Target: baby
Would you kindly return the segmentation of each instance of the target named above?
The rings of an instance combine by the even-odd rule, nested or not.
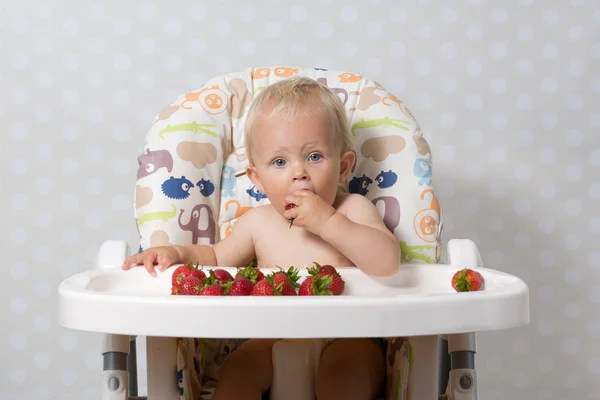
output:
[[[400,251],[397,239],[385,226],[375,206],[363,196],[339,191],[356,159],[351,149],[348,121],[344,106],[338,97],[325,87],[310,78],[294,77],[270,85],[260,93],[251,105],[246,123],[245,138],[249,165],[246,171],[250,181],[270,199],[270,204],[253,208],[240,217],[230,235],[214,245],[166,246],[150,248],[127,259],[122,268],[126,269],[143,264],[150,274],[156,275],[155,266],[162,272],[171,265],[189,262],[212,266],[244,266],[255,259],[260,268],[278,265],[312,265],[313,261],[334,266],[356,266],[367,274],[375,276],[392,276],[400,266]],[[316,399],[372,399],[382,390],[385,373],[384,348],[379,340],[366,338],[348,339],[334,340],[323,352],[316,380]],[[272,346],[278,340],[264,339],[251,339],[246,341],[227,358],[220,373],[219,382],[213,400],[258,400],[270,387],[273,373],[271,359]]]

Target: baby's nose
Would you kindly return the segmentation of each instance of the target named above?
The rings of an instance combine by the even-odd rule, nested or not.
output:
[[[293,180],[295,181],[298,180],[307,180],[308,178],[308,176],[303,168],[297,168],[294,172]]]

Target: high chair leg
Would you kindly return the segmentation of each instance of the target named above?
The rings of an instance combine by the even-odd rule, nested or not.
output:
[[[103,364],[103,381],[101,393],[102,400],[127,400],[128,396],[128,379],[127,362],[129,350],[130,336],[106,334],[103,338],[102,346]]]
[[[179,393],[177,373],[177,338],[169,337],[147,337],[147,392],[148,390],[147,400],[179,400]]]
[[[477,376],[475,368],[476,337],[475,333],[460,334],[448,335],[448,349],[451,359],[451,368],[447,391],[447,400],[478,400],[478,394]]]
[[[438,335],[432,335],[430,336],[417,336],[409,338],[410,344],[410,362],[408,382],[408,400],[431,400],[438,399],[438,392],[439,356],[439,339]]]

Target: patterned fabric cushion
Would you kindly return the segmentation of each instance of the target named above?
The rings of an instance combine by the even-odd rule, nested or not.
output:
[[[213,244],[229,235],[239,217],[255,206],[269,203],[269,199],[254,187],[244,172],[248,164],[243,133],[247,110],[254,97],[270,84],[297,74],[310,77],[329,87],[344,103],[348,113],[354,150],[357,161],[342,189],[366,196],[378,209],[386,226],[397,236],[404,262],[433,263],[439,261],[441,245],[441,209],[432,184],[432,162],[430,149],[413,115],[401,100],[373,81],[351,72],[287,67],[260,67],[215,77],[196,90],[181,95],[171,104],[158,113],[149,130],[140,156],[134,198],[134,210],[141,240],[139,249],[168,244]],[[181,341],[181,363],[189,366],[189,350],[199,354],[196,346]],[[396,361],[387,366],[393,379],[397,380],[394,364],[407,366],[394,355]],[[405,395],[394,389],[388,399],[402,399]],[[204,380],[209,369],[202,368],[199,373]],[[223,360],[212,360],[218,369]],[[407,353],[396,349],[402,360]],[[390,351],[395,348],[392,339]]]

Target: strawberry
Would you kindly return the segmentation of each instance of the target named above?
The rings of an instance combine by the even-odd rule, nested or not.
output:
[[[290,203],[285,205],[285,210],[289,210],[298,206],[292,203]],[[293,226],[294,218],[290,218],[289,221],[290,221],[290,225],[289,227],[291,228],[292,224]]]
[[[345,288],[345,283],[341,276],[333,266],[329,265],[324,265],[322,266],[318,263],[314,261],[315,267],[308,269],[309,274],[313,276],[330,276],[332,279],[332,283],[329,288],[333,293],[333,295],[341,295]]]
[[[224,294],[224,287],[217,283],[212,283],[214,284],[209,284],[207,285],[200,291],[199,295],[204,296],[223,296]]]
[[[210,273],[212,273],[216,280],[221,284],[234,280],[233,276],[227,271],[223,269],[217,269],[213,271],[211,269]]]
[[[303,281],[301,285],[299,290],[298,295],[302,296],[325,295],[334,295],[330,287],[332,285],[333,281],[332,277],[328,275],[325,276],[310,276]]]
[[[253,296],[272,296],[281,295],[281,293],[278,289],[273,287],[271,280],[266,278],[256,283],[250,295]]]
[[[223,285],[225,291],[225,295],[234,296],[246,296],[250,295],[254,286],[251,281],[247,278],[243,277],[239,277],[234,280],[228,282]]]
[[[482,276],[479,272],[466,268],[458,271],[454,274],[452,280],[452,286],[457,292],[461,292],[478,291],[483,289],[484,285],[484,281]]]
[[[274,272],[274,284],[277,285],[282,282],[286,282],[290,284],[294,289],[299,289],[300,285],[298,281],[300,277],[298,276],[299,270],[291,266],[286,273],[280,266],[281,271]]]
[[[264,273],[254,266],[254,261],[252,261],[244,268],[238,268],[238,271],[235,277],[236,278],[240,277],[244,277],[250,280],[254,284],[264,279]]]
[[[179,288],[185,277],[190,276],[194,276],[200,279],[206,278],[206,274],[200,269],[198,269],[198,264],[194,265],[190,263],[178,267],[173,273],[172,278],[172,287],[171,294],[178,294]]]
[[[196,276],[188,275],[187,277],[183,278],[183,282],[178,286],[178,290],[173,294],[180,295],[199,295],[202,290],[204,286],[204,281]]]

